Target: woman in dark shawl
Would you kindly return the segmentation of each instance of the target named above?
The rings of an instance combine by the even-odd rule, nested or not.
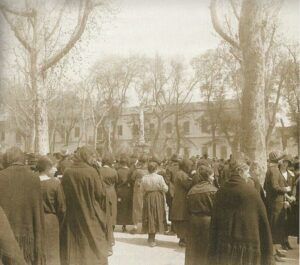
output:
[[[173,201],[172,202],[172,206],[170,219],[174,225],[174,228],[178,238],[180,239],[179,246],[184,247],[185,243],[186,236],[188,223],[188,213],[187,202],[186,197],[188,192],[192,185],[192,178],[188,175],[191,171],[193,165],[192,161],[187,159],[183,159],[179,165],[179,171],[176,173],[174,183],[175,188]]]
[[[91,166],[94,155],[96,151],[91,148],[83,146],[79,149],[74,156],[74,162],[72,166],[65,171],[62,180],[62,184],[66,200],[66,213],[61,232],[61,261],[62,265],[107,265],[108,248],[107,237],[107,229],[105,207],[105,189],[104,184],[98,174],[96,169]]]
[[[273,265],[274,261],[272,239],[270,228],[265,207],[261,197],[255,189],[247,184],[249,176],[249,167],[246,163],[237,164],[229,180],[218,191],[215,196],[210,229],[209,252],[209,265]]]
[[[0,264],[7,265],[26,265],[23,255],[16,240],[6,216],[2,208],[0,206],[0,260]]]
[[[29,167],[24,165],[25,159],[24,153],[17,147],[12,148],[8,149],[4,155],[4,164],[6,168],[0,172],[0,205],[3,209],[11,226],[13,232],[23,254],[25,260],[28,264],[39,265],[45,265],[44,232],[44,216],[40,181],[38,177]]]
[[[36,169],[39,173],[39,179],[40,177],[43,198],[43,202],[45,215],[45,223],[46,249],[46,255],[47,265],[60,265],[59,236],[60,226],[62,223],[66,209],[64,196],[60,180],[54,177],[56,170],[53,166],[52,162],[49,158],[45,156],[38,159]]]
[[[112,252],[112,247],[115,243],[114,235],[113,234],[113,230],[116,224],[117,220],[117,196],[116,192],[115,185],[118,179],[117,171],[112,167],[113,161],[113,160],[112,156],[108,155],[102,158],[102,166],[100,169],[100,174],[105,184],[106,193],[107,209],[106,208],[107,213],[108,221],[107,219],[108,233],[108,241],[110,246],[109,253],[111,256]]]
[[[199,166],[198,173],[193,180],[194,185],[188,193],[187,198],[187,202],[189,214],[189,221],[187,237],[185,259],[185,265],[199,265],[197,264],[205,265],[207,262],[207,258],[209,235],[209,230],[211,218],[214,196],[218,189],[208,180],[213,180],[214,172],[212,169],[205,166]]]

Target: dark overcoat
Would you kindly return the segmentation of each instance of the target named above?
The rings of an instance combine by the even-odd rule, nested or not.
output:
[[[131,179],[132,180],[134,184],[133,189],[133,203],[132,214],[133,224],[138,224],[138,223],[142,222],[143,206],[143,192],[141,188],[141,184],[143,176],[148,175],[148,170],[144,167],[140,167],[142,168],[136,168],[133,172]]]
[[[62,228],[60,240],[61,242],[61,261],[62,265],[108,265],[107,257],[108,253],[107,230],[107,219],[105,211],[105,188],[97,172],[94,168],[83,162],[77,162],[65,171],[62,180],[62,184],[66,200],[66,213]]]
[[[118,180],[118,176],[117,171],[113,168],[106,166],[104,166],[100,168],[100,173],[106,186],[106,199],[109,203],[110,207],[109,212],[110,220],[110,224],[112,225],[116,225],[117,223],[117,198],[116,187],[115,187]]]
[[[133,187],[132,182],[130,178],[131,170],[127,167],[120,167],[117,171],[118,175],[118,179],[116,188],[117,192],[118,201],[117,206],[117,224],[120,225],[128,225],[132,224],[132,203]]]
[[[186,246],[185,265],[196,265],[201,264],[205,265],[207,261],[208,244],[209,236],[209,231],[212,211],[214,198],[217,188],[213,185],[206,181],[203,181],[198,184],[192,187],[187,196],[188,209],[189,213],[189,223],[187,236],[186,241]]]
[[[175,189],[170,217],[171,222],[172,221],[187,221],[188,219],[188,214],[187,201],[186,197],[188,192],[192,185],[192,180],[183,170],[179,170],[175,176],[174,184],[175,188]]]
[[[63,221],[66,209],[65,203],[65,199],[60,181],[55,178],[51,178],[45,179],[41,178],[41,184],[45,217],[45,234],[46,240],[46,255],[47,265],[60,265],[60,261],[59,257],[60,255],[59,239],[60,227]]]

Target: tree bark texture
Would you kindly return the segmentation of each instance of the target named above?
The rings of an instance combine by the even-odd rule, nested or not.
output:
[[[239,28],[240,47],[242,52],[243,59],[242,70],[243,70],[244,84],[242,98],[242,110],[241,151],[243,152],[252,160],[258,161],[261,165],[263,170],[266,171],[266,160],[265,127],[265,111],[264,88],[264,62],[263,45],[261,37],[263,28],[262,13],[262,0],[244,0],[242,4]]]

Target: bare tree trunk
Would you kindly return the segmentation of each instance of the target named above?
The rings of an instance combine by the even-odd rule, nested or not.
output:
[[[97,136],[98,132],[97,134],[98,130],[98,127],[96,126],[94,126],[93,139],[93,146],[96,150],[97,144]]]
[[[175,116],[175,122],[176,138],[176,153],[178,154],[180,152],[181,142],[180,128],[179,123],[179,115],[178,111],[176,111]]]
[[[241,133],[242,139],[241,151],[252,160],[255,160],[259,162],[265,173],[266,169],[266,160],[265,127],[265,111],[264,88],[264,61],[263,46],[261,38],[263,21],[262,20],[262,0],[244,0],[242,4],[239,29],[240,47],[242,52],[243,60],[242,71],[243,69],[244,84],[242,98],[242,129]]]
[[[44,87],[44,83],[42,79],[38,74],[37,65],[37,55],[36,51],[33,47],[30,54],[30,75],[32,88],[35,93],[35,127],[36,131],[35,148],[35,152],[41,155],[46,155],[49,151],[49,145],[48,124],[48,120],[47,97],[47,92]]]
[[[143,106],[140,106],[139,109],[139,144],[145,144],[145,134],[144,117],[144,110]]]
[[[154,138],[151,145],[151,151],[154,155],[158,150],[157,149],[157,145],[159,137],[161,130],[161,124],[162,122],[160,117],[158,116],[156,116],[157,120],[157,126]]]
[[[213,157],[216,157],[216,131],[214,126],[212,126],[212,131],[211,129],[212,133],[212,145],[213,153]]]

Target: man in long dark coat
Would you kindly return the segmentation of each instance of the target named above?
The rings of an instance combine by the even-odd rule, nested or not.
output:
[[[249,176],[249,165],[242,163],[237,165],[229,180],[216,192],[210,228],[209,253],[209,265],[274,265],[272,238],[266,211],[263,201],[257,191],[246,183]]]
[[[6,168],[0,172],[0,205],[3,209],[11,226],[11,228],[23,254],[26,262],[33,265],[45,265],[44,230],[44,216],[40,181],[38,177],[29,167],[24,165],[25,161],[25,154],[17,147],[9,148],[4,155],[4,163]]]
[[[107,235],[107,228],[105,208],[105,189],[104,184],[96,170],[91,166],[94,153],[93,149],[86,147],[81,147],[76,153],[74,157],[74,164],[63,173],[62,184],[66,199],[66,213],[64,222],[61,233],[61,265],[107,265],[108,248]]]
[[[128,160],[127,158],[124,154],[120,159],[120,166],[117,170],[118,175],[117,188],[116,186],[118,200],[117,207],[117,223],[118,225],[122,225],[122,229],[124,233],[126,230],[126,225],[131,225],[132,223],[132,198],[133,192],[132,183],[130,177],[130,170],[128,166]]]

